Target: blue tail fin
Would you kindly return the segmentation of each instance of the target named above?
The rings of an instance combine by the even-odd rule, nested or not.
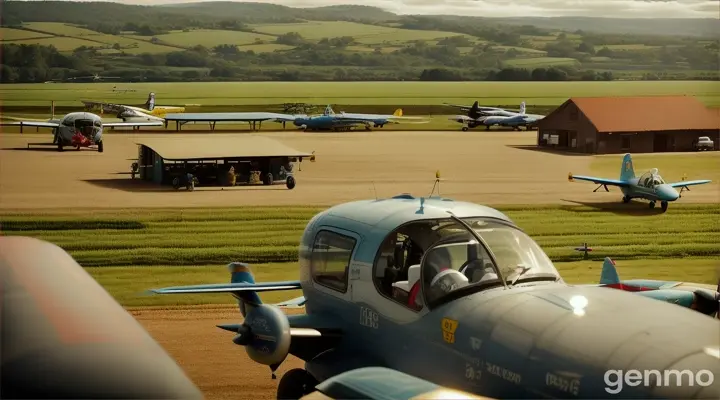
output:
[[[635,177],[635,174],[631,155],[628,152],[623,158],[621,167],[620,180],[625,181],[629,180]]]
[[[248,264],[237,262],[233,262],[228,265],[231,275],[231,283],[240,283],[255,284],[254,276],[253,275]],[[247,292],[240,292],[232,295],[237,298],[239,308],[242,315],[245,316],[247,311],[248,311],[247,306],[263,304],[257,292],[253,291],[249,291]]]
[[[616,269],[614,261],[607,257],[604,260],[600,281],[599,283],[602,285],[616,284],[620,282],[620,279]]]

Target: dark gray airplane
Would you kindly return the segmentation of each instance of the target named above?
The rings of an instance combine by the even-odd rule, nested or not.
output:
[[[278,386],[277,398],[296,399],[309,394],[318,384],[351,370],[367,367],[386,367],[447,387],[493,398],[720,398],[720,383],[713,378],[720,374],[720,321],[686,308],[610,288],[568,285],[540,247],[504,214],[490,207],[438,197],[418,198],[406,194],[387,199],[358,201],[335,206],[312,217],[302,236],[299,251],[299,281],[256,283],[247,264],[230,263],[231,283],[154,289],[154,293],[229,293],[237,298],[244,323],[218,326],[235,334],[233,343],[244,346],[251,359],[276,370],[289,353],[305,361],[305,369],[293,369],[284,374]],[[303,289],[304,296],[278,305],[262,304],[258,292]],[[306,314],[286,316],[278,306],[305,306]],[[394,380],[390,375],[377,382],[378,390]]]
[[[109,294],[62,249],[50,243],[27,237],[0,237],[0,399],[105,399],[202,399],[202,394],[180,368],[128,312],[123,309]]]

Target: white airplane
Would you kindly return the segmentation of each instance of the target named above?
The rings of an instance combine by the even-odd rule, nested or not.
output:
[[[468,113],[467,116],[463,115],[458,115],[448,118],[450,120],[463,124],[462,130],[466,131],[477,126],[483,125],[488,129],[493,125],[507,126],[519,130],[520,126],[530,127],[535,125],[546,116],[537,114],[526,114],[526,105],[524,101],[520,104],[520,112],[514,112],[498,108],[486,107],[480,107],[477,101],[469,108],[467,108]],[[463,106],[454,106],[457,107],[466,108]]]
[[[54,139],[52,144],[57,144],[58,151],[63,151],[65,146],[70,146],[74,147],[78,150],[82,147],[86,147],[97,146],[98,152],[103,152],[104,148],[102,137],[104,127],[131,127],[135,128],[141,126],[162,126],[165,124],[161,121],[145,122],[120,122],[104,123],[99,115],[87,112],[74,112],[65,115],[60,119],[52,119],[46,122],[38,121],[3,122],[0,126],[24,126],[53,128]]]
[[[155,92],[150,92],[147,100],[144,106],[145,108],[134,106],[92,101],[82,100],[87,110],[99,106],[102,111],[106,110],[110,112],[117,113],[117,117],[126,122],[143,121],[148,121],[152,122],[157,121],[164,122],[165,115],[169,113],[183,113],[186,107],[178,106],[155,106]]]

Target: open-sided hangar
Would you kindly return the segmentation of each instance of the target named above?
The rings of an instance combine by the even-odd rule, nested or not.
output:
[[[140,179],[160,184],[174,184],[174,179],[183,177],[189,173],[196,177],[200,186],[228,186],[261,184],[268,185],[285,183],[289,190],[296,186],[294,163],[301,163],[305,157],[314,162],[315,158],[314,154],[296,150],[272,139],[249,135],[238,137],[220,137],[173,138],[163,137],[143,139],[137,142],[138,148],[138,160],[132,166],[132,175],[134,180],[136,173]]]
[[[716,150],[720,141],[720,113],[707,107],[694,96],[648,96],[646,97],[606,97],[570,98],[538,123],[537,145],[543,147],[549,147],[576,152],[601,154],[618,153],[636,153],[692,151],[694,142],[700,137],[709,136],[715,143]]]

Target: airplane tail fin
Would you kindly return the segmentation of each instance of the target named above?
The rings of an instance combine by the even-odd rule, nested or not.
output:
[[[155,106],[155,94],[154,92],[150,92],[148,96],[148,99],[146,100],[145,107],[148,111],[153,111],[153,110]]]
[[[610,285],[619,283],[620,279],[616,269],[614,261],[607,256],[604,260],[599,284],[604,285]]]
[[[400,108],[397,108],[393,114],[393,116],[397,117],[401,117],[403,114],[403,110]]]
[[[521,115],[525,115],[526,111],[526,104],[524,100],[520,105],[520,113]]]
[[[630,154],[628,152],[623,158],[620,175],[620,180],[626,181],[635,177],[635,174],[632,159]]]
[[[476,118],[480,116],[479,107],[479,102],[477,101],[475,101],[471,107],[468,113],[468,117],[475,119]]]

